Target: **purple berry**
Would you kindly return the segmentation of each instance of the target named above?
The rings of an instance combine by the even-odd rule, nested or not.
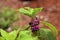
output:
[[[31,27],[36,25],[32,22],[29,23],[29,24]]]
[[[31,26],[39,25],[39,20],[35,19],[36,20],[32,20],[29,24]]]
[[[32,22],[36,25],[39,25],[39,20],[35,20]]]
[[[29,24],[31,27],[32,32],[39,30],[39,25],[38,27],[39,23],[39,21],[36,16],[35,18],[33,18]]]
[[[39,26],[34,26],[32,27],[31,28],[32,32],[39,30]]]

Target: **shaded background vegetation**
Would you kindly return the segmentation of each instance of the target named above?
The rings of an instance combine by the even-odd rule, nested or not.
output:
[[[60,40],[60,36],[59,38],[60,32],[60,0],[28,0],[30,1],[26,0],[25,1],[23,0],[24,1],[20,0],[0,0],[0,9],[4,7],[4,6],[8,6],[10,8],[18,9],[19,8],[28,6],[31,7],[35,8],[36,7],[43,7],[45,9],[40,13],[36,15],[42,20],[48,21],[52,23],[54,25],[55,25],[59,32],[59,34],[57,38],[57,40]],[[22,16],[19,16],[19,20],[18,21],[13,23],[12,26],[17,25],[21,27],[22,29],[22,26],[27,25],[30,20],[30,18],[24,15],[20,15]],[[41,24],[40,26],[42,26]],[[28,19],[27,20],[27,18],[28,18]]]

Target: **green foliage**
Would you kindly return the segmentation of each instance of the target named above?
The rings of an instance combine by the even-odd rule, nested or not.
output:
[[[16,32],[16,30],[9,33],[8,33],[5,31],[1,29],[0,28],[1,35],[0,39],[5,40],[37,40],[37,37],[33,37],[31,34],[31,31],[27,30],[20,31],[19,34],[19,36],[17,33],[18,29]],[[18,35],[18,37],[16,36]]]
[[[39,31],[40,32],[38,36],[39,38],[39,40],[56,40],[56,37],[55,37],[50,29],[41,28]]]
[[[2,37],[0,37],[0,40],[6,40]]]
[[[40,13],[43,8],[34,8],[26,7],[24,8],[20,8],[18,11],[22,13],[31,17],[34,17],[39,11]]]
[[[18,26],[17,28],[16,26],[13,30],[15,31],[9,32],[9,33],[2,29],[0,29],[0,35],[1,33],[0,38],[0,40],[56,40],[56,37],[58,33],[57,29],[55,28],[56,27],[51,24],[47,22],[42,21],[41,23],[42,23],[51,29],[44,28],[40,28],[40,30],[39,30],[35,33],[35,32],[33,33],[32,34],[31,30],[26,30],[31,26],[27,25],[27,26],[23,28],[23,30],[18,29],[17,31]],[[4,7],[4,11],[0,11],[0,28],[4,28],[10,25],[10,23],[11,23],[17,19],[16,14],[15,16],[16,12],[15,10],[11,10],[7,8],[9,7],[5,8]],[[34,17],[37,13],[38,12],[42,10],[42,8],[33,8],[35,9],[27,7],[25,8],[20,8],[19,11],[20,12],[31,17]],[[35,34],[37,36],[34,36],[34,34]]]
[[[33,40],[30,33],[32,32],[29,31],[21,31],[19,34],[19,38],[18,36],[17,40]]]
[[[32,37],[31,32],[32,31],[25,30],[20,32],[18,37],[17,40],[36,40],[38,38],[36,37]]]
[[[4,9],[2,10],[0,10],[0,28],[3,28],[4,30],[4,28],[9,26],[10,24],[18,19],[18,16],[16,16],[16,12],[17,14],[16,10],[12,9],[7,8],[9,7],[4,7]]]
[[[1,35],[4,39],[9,40],[15,40],[15,39],[17,35],[17,31],[16,30],[9,33],[8,33],[5,31],[1,29],[0,28],[1,34]]]
[[[54,36],[57,36],[58,34],[58,32],[56,28],[55,29],[55,25],[54,27],[51,23],[43,21],[40,23],[42,23],[48,27],[49,28],[50,28]]]
[[[1,36],[0,39],[2,39],[2,40],[56,40],[56,36],[53,35],[52,31],[50,29],[46,29],[46,28],[40,28],[40,30],[38,31],[38,35],[37,36],[33,36],[30,30],[23,30],[18,32],[18,34],[17,33],[18,30],[17,31],[16,30],[9,33],[8,33],[7,32],[1,29],[0,32],[1,32]],[[18,36],[17,36],[18,35]]]

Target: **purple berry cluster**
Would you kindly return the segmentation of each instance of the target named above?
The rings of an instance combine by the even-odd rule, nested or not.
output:
[[[39,23],[39,21],[36,16],[35,18],[33,18],[29,24],[31,27],[32,32],[39,30],[39,25],[38,27]]]

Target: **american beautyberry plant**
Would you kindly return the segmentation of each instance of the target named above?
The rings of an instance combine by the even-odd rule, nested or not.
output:
[[[40,22],[40,21],[36,16],[37,13],[42,11],[43,8],[34,8],[26,7],[24,8],[20,8],[18,11],[23,14],[28,16],[31,17],[31,22],[30,20],[29,25],[26,26],[22,29],[24,30],[17,29],[19,30],[15,30],[13,31],[8,33],[5,31],[1,29],[0,30],[0,35],[1,33],[0,39],[3,40],[56,40],[56,38],[58,34],[58,32],[56,28],[55,29],[55,25],[54,27],[51,23],[43,21]],[[39,25],[41,23],[47,26],[49,28],[40,28]],[[31,30],[27,30],[30,28],[31,28]]]
[[[26,7],[24,8],[20,8],[19,11],[21,13],[30,17],[31,17],[31,20],[29,24],[31,28],[33,34],[34,34],[39,37],[37,38],[40,40],[56,40],[56,37],[58,33],[57,29],[55,27],[55,25],[54,27],[51,23],[43,21],[40,22],[45,25],[50,29],[44,28],[39,28],[40,19],[39,21],[38,18],[36,16],[37,13],[42,11],[43,8],[34,8]]]
[[[38,24],[39,26],[39,21],[37,17],[35,16],[38,12],[42,10],[42,8],[33,8],[35,9],[28,7],[24,7],[26,8],[20,8],[19,11],[20,12],[26,15],[27,15],[32,18],[30,23],[29,24],[31,27],[32,31],[37,31],[39,29]]]

